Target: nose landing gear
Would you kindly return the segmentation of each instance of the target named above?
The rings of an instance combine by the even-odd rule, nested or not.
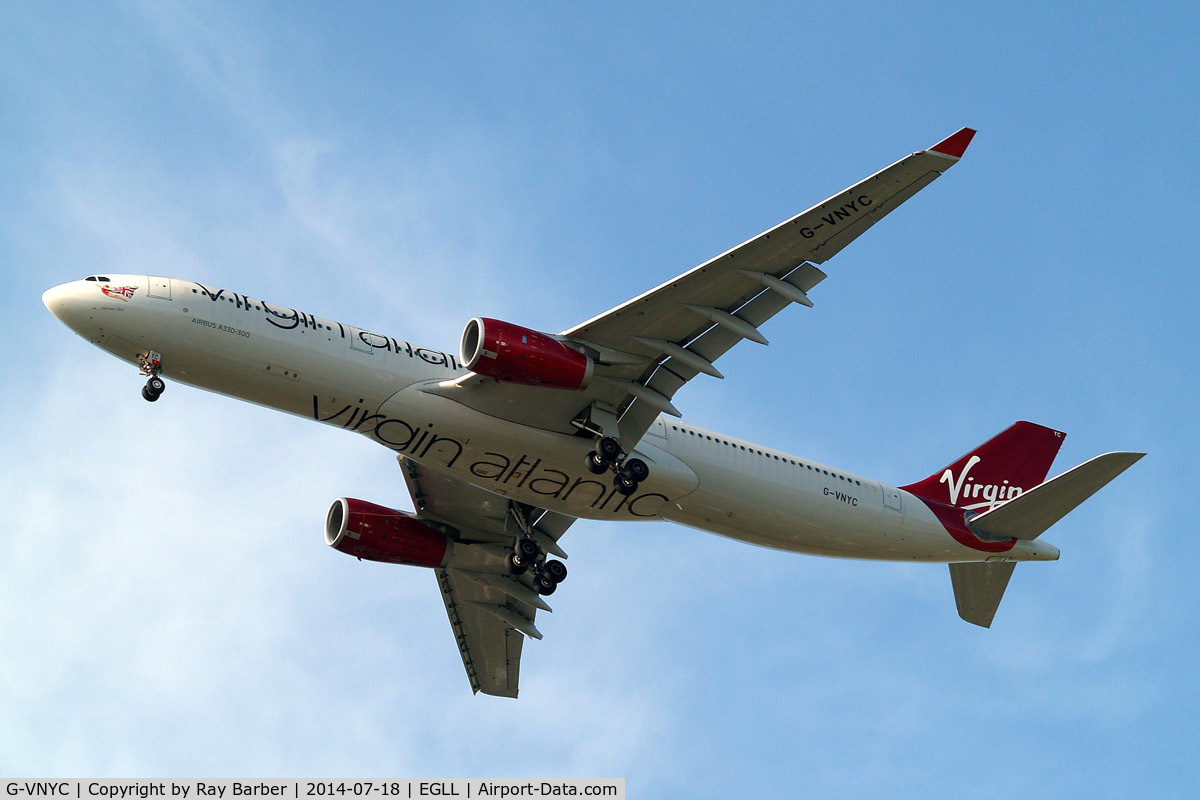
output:
[[[158,376],[162,369],[161,362],[161,355],[157,352],[152,350],[139,357],[140,372],[150,377],[142,390],[142,397],[149,402],[156,402],[165,389],[165,382]]]

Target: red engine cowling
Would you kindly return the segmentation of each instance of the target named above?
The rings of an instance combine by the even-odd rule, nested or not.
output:
[[[449,555],[450,543],[446,536],[407,513],[355,499],[341,498],[334,501],[327,515],[325,526],[325,541],[337,550],[361,559],[434,568],[444,565]]]
[[[475,318],[468,322],[462,336],[460,350],[461,359],[466,367],[475,372],[501,381],[574,390],[584,388],[591,378],[594,366],[591,358],[551,336],[509,323],[489,318]]]

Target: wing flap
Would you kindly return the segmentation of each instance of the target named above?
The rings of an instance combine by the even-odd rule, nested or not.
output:
[[[684,385],[699,373],[695,368],[677,359],[669,359],[656,368],[646,383],[648,387],[669,399]],[[696,353],[710,362],[714,361],[744,339],[735,332],[715,324],[689,345],[688,349]],[[771,290],[764,290],[738,311],[738,317],[757,327],[791,304],[791,300]],[[630,407],[620,421],[622,436],[629,436],[638,431],[644,432],[658,415],[658,410],[647,403],[637,402]]]
[[[693,366],[672,357],[657,367],[645,384],[667,398],[672,398],[681,387],[701,372]],[[792,303],[792,299],[768,288],[737,310],[738,317],[757,328]],[[710,328],[686,348],[710,362],[714,361],[744,339],[735,332],[718,325]],[[657,415],[657,409],[643,403],[634,403],[621,420],[622,435],[626,436],[626,425],[630,434],[647,429]],[[810,290],[827,277],[823,271],[806,262],[785,277],[786,282],[804,292]]]

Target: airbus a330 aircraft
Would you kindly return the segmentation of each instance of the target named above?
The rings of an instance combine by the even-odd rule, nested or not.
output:
[[[1045,481],[1065,434],[1022,421],[920,482],[898,488],[683,422],[673,399],[683,385],[700,374],[722,378],[713,362],[743,339],[767,345],[761,325],[790,305],[812,306],[808,293],[827,276],[817,267],[960,160],[975,132],[966,127],[926,151],[918,151],[774,228],[591,320],[554,336],[482,316],[467,322],[457,356],[189,280],[144,275],[102,274],[54,287],[42,296],[50,311],[80,336],[139,369],[147,378],[142,397],[156,402],[165,389],[164,377],[363,434],[395,452],[416,510],[415,514],[345,497],[334,501],[325,521],[325,539],[334,549],[363,559],[433,568],[473,691],[516,698],[524,637],[541,638],[534,616],[567,575],[559,540],[576,518],[622,521],[667,520],[766,547],[825,556],[948,563],[959,614],[969,622],[989,627],[1017,561],[1056,560],[1060,551],[1038,538],[1047,528],[1139,459],[1142,453],[1110,452]]]

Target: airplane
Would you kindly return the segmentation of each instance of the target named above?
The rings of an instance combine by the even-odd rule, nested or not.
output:
[[[778,550],[831,557],[947,563],[959,616],[989,628],[1017,562],[1057,560],[1061,551],[1038,537],[1145,454],[1107,452],[1046,481],[1065,434],[1022,420],[921,481],[897,487],[685,422],[674,401],[679,390],[699,374],[721,379],[715,361],[742,340],[768,344],[760,328],[778,312],[795,305],[812,307],[809,293],[827,277],[819,266],[959,161],[976,132],[965,127],[927,150],[915,152],[832,197],[652,290],[556,335],[484,316],[468,320],[456,355],[198,282],[141,274],[96,274],[46,290],[42,301],[59,320],[91,343],[140,369],[145,401],[159,401],[167,378],[362,434],[394,452],[416,511],[408,512],[349,497],[333,501],[323,526],[326,544],[357,558],[433,569],[473,692],[516,698],[524,639],[542,639],[534,618],[567,575],[560,539],[576,519],[619,521],[664,520]]]

